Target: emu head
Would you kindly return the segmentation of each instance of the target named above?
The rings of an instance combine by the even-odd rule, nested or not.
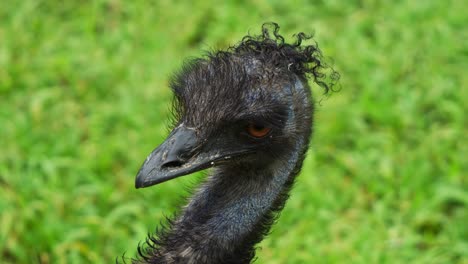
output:
[[[166,140],[149,155],[143,164],[136,178],[136,188],[146,187],[214,166],[222,166],[226,167],[240,165],[254,168],[267,165],[270,161],[293,146],[300,138],[306,145],[311,132],[312,108],[309,88],[305,74],[312,74],[316,82],[328,90],[329,85],[320,80],[325,76],[319,72],[324,66],[320,62],[321,55],[316,45],[301,47],[302,40],[308,38],[303,34],[298,34],[296,44],[285,44],[283,37],[277,34],[278,28],[275,24],[274,39],[270,37],[268,30],[264,25],[262,36],[245,36],[241,43],[227,50],[209,54],[204,58],[189,62],[172,78],[171,87],[174,94],[175,127]]]

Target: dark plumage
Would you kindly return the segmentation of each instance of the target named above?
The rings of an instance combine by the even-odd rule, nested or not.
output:
[[[278,32],[279,26],[273,23],[263,25],[261,36],[245,36],[240,43],[223,51],[212,52],[202,58],[189,61],[171,80],[171,87],[175,96],[174,105],[175,121],[174,128],[166,140],[148,156],[137,176],[136,188],[146,187],[213,166],[209,176],[178,215],[154,236],[149,236],[146,245],[139,247],[140,258],[133,263],[250,263],[254,258],[256,245],[268,232],[278,213],[283,207],[295,177],[299,172],[308,147],[312,124],[313,104],[306,78],[310,77],[327,91],[331,89],[338,78],[338,74],[323,64],[321,53],[316,44],[303,46],[302,41],[310,38],[302,33],[297,34],[295,43],[289,45]]]

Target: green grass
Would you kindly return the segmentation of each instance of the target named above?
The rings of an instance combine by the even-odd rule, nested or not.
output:
[[[258,250],[258,263],[468,263],[468,73],[468,22],[466,1],[372,1],[290,1],[229,1],[224,4],[204,1],[189,5],[171,1],[61,1],[5,0],[0,5],[0,263],[110,263],[123,254],[134,256],[137,244],[180,204],[181,190],[195,182],[197,177],[186,177],[151,188],[134,190],[134,176],[146,156],[165,136],[171,95],[167,86],[168,75],[182,64],[183,58],[201,55],[202,50],[228,47],[248,32],[257,33],[263,21],[277,21],[282,27],[282,34],[289,36],[300,31],[313,32],[325,55],[333,58],[335,67],[341,72],[341,91],[328,98],[323,97],[318,87],[313,88],[318,101],[313,142],[302,172],[278,223]]]

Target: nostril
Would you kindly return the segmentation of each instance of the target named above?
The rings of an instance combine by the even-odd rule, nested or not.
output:
[[[179,167],[183,165],[183,162],[179,160],[170,160],[172,161],[168,161],[164,163],[161,167],[164,168]]]

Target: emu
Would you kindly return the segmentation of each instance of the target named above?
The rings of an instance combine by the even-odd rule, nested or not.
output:
[[[261,35],[246,35],[238,44],[222,51],[209,52],[205,57],[190,60],[171,80],[170,86],[175,96],[173,104],[174,126],[167,139],[147,157],[136,177],[136,188],[147,187],[212,167],[211,172],[181,211],[154,235],[149,235],[144,246],[138,246],[139,258],[131,262],[136,263],[250,263],[255,260],[255,246],[268,232],[288,198],[288,194],[301,167],[307,151],[312,131],[313,112],[314,108],[308,81],[308,76],[327,92],[332,89],[339,77],[338,73],[324,63],[322,54],[317,45],[303,45],[302,41],[311,38],[303,33],[297,34],[295,43],[287,43],[279,33],[279,26],[274,23],[263,24]]]

